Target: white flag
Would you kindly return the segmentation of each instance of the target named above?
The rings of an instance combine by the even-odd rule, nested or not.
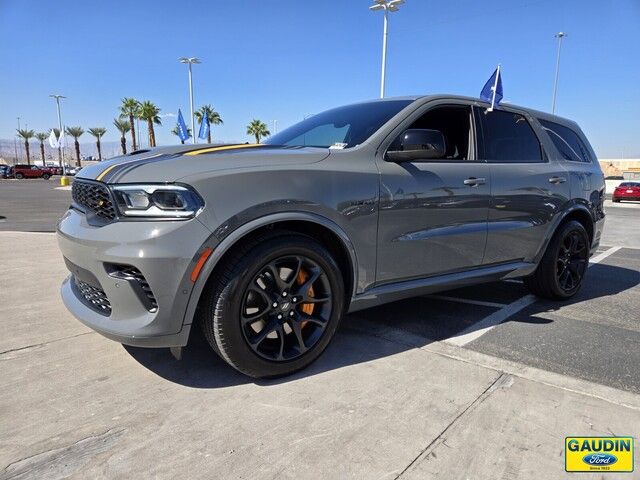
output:
[[[60,135],[58,141],[58,147],[61,148],[65,148],[65,140],[64,130],[61,130]]]
[[[59,144],[54,131],[52,128],[48,141],[51,148],[58,148]]]

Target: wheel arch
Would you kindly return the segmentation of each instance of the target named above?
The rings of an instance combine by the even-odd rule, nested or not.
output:
[[[345,284],[345,312],[355,294],[355,290],[357,283],[357,260],[355,250],[345,231],[332,221],[317,214],[302,212],[290,213],[282,212],[258,218],[242,225],[219,241],[213,234],[202,246],[214,249],[212,253],[203,266],[192,290],[185,314],[184,325],[190,324],[194,321],[196,310],[207,282],[215,273],[216,269],[233,250],[261,234],[270,231],[285,231],[302,233],[313,237],[332,253],[338,264],[342,273]]]
[[[595,230],[595,222],[590,211],[585,205],[578,203],[574,203],[564,210],[562,213],[558,214],[554,223],[553,227],[549,229],[549,234],[545,237],[544,241],[535,258],[535,263],[538,264],[542,258],[551,240],[561,226],[572,220],[578,221],[580,223],[584,226],[589,236],[590,246],[591,246],[594,238]]]

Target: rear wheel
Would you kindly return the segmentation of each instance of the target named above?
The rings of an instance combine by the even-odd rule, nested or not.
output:
[[[616,203],[620,202],[620,199],[616,198],[612,198],[612,202]]]
[[[315,360],[326,347],[337,329],[344,308],[344,287],[339,268],[327,250],[308,236],[296,234],[282,234],[260,239],[236,251],[217,271],[204,292],[200,312],[200,319],[205,336],[214,350],[233,367],[251,377],[274,377],[290,374],[305,367]]]
[[[16,179],[22,179],[24,178],[24,174],[20,173],[16,173],[15,176]]]
[[[533,275],[524,279],[526,286],[535,294],[542,297],[552,299],[566,299],[571,297],[579,291],[583,283],[588,265],[589,253],[589,237],[583,225],[576,221],[570,221],[560,227],[552,239],[538,267]]]

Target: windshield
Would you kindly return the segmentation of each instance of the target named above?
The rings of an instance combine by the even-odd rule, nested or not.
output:
[[[296,124],[269,138],[265,143],[271,145],[328,147],[341,148],[349,148],[362,143],[366,140],[390,119],[414,100],[388,100],[363,103],[335,108],[312,116]]]

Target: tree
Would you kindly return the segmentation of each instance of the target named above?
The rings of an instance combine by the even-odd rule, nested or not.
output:
[[[17,132],[18,136],[24,140],[27,162],[30,166],[30,157],[29,140],[35,136],[35,134],[34,130],[18,129]]]
[[[199,123],[203,123],[202,122],[206,114],[209,120],[210,125],[219,125],[224,123],[219,113],[209,104],[203,106],[193,114]],[[207,143],[211,143],[211,129],[209,129],[207,137]]]
[[[177,124],[172,130],[172,131],[170,132],[179,137],[179,132]],[[187,127],[187,130],[188,138],[191,138],[192,134],[192,133],[191,129]],[[180,139],[181,140],[181,144],[184,144],[185,142],[184,140]]]
[[[44,167],[46,163],[45,158],[45,153],[44,142],[48,139],[49,135],[45,132],[35,133],[35,138],[39,141],[41,156],[43,165]]]
[[[161,125],[161,120],[159,114],[161,110],[156,105],[149,101],[145,101],[140,104],[138,118],[147,121],[149,142],[149,147],[155,147],[156,145],[154,128],[154,124]]]
[[[258,145],[260,142],[260,138],[265,137],[271,135],[265,123],[257,119],[253,119],[247,127],[247,134],[255,136],[256,142]]]
[[[85,131],[80,127],[66,127],[65,131],[67,135],[71,135],[74,139],[74,143],[76,155],[76,165],[81,167],[80,152],[80,147],[78,139]]]
[[[132,141],[133,151],[137,150],[136,136],[135,131],[135,119],[139,118],[140,108],[140,103],[137,99],[131,98],[126,97],[121,100],[120,113],[120,119],[128,119],[130,127]]]
[[[98,160],[102,162],[101,147],[101,138],[107,131],[107,129],[103,127],[93,127],[95,128],[90,128],[88,129],[88,133],[89,133],[96,138],[96,143],[98,155]]]
[[[112,122],[121,135],[120,141],[121,143],[122,154],[124,155],[127,153],[126,148],[126,135],[131,129],[130,123],[126,120],[122,119],[116,119]]]

